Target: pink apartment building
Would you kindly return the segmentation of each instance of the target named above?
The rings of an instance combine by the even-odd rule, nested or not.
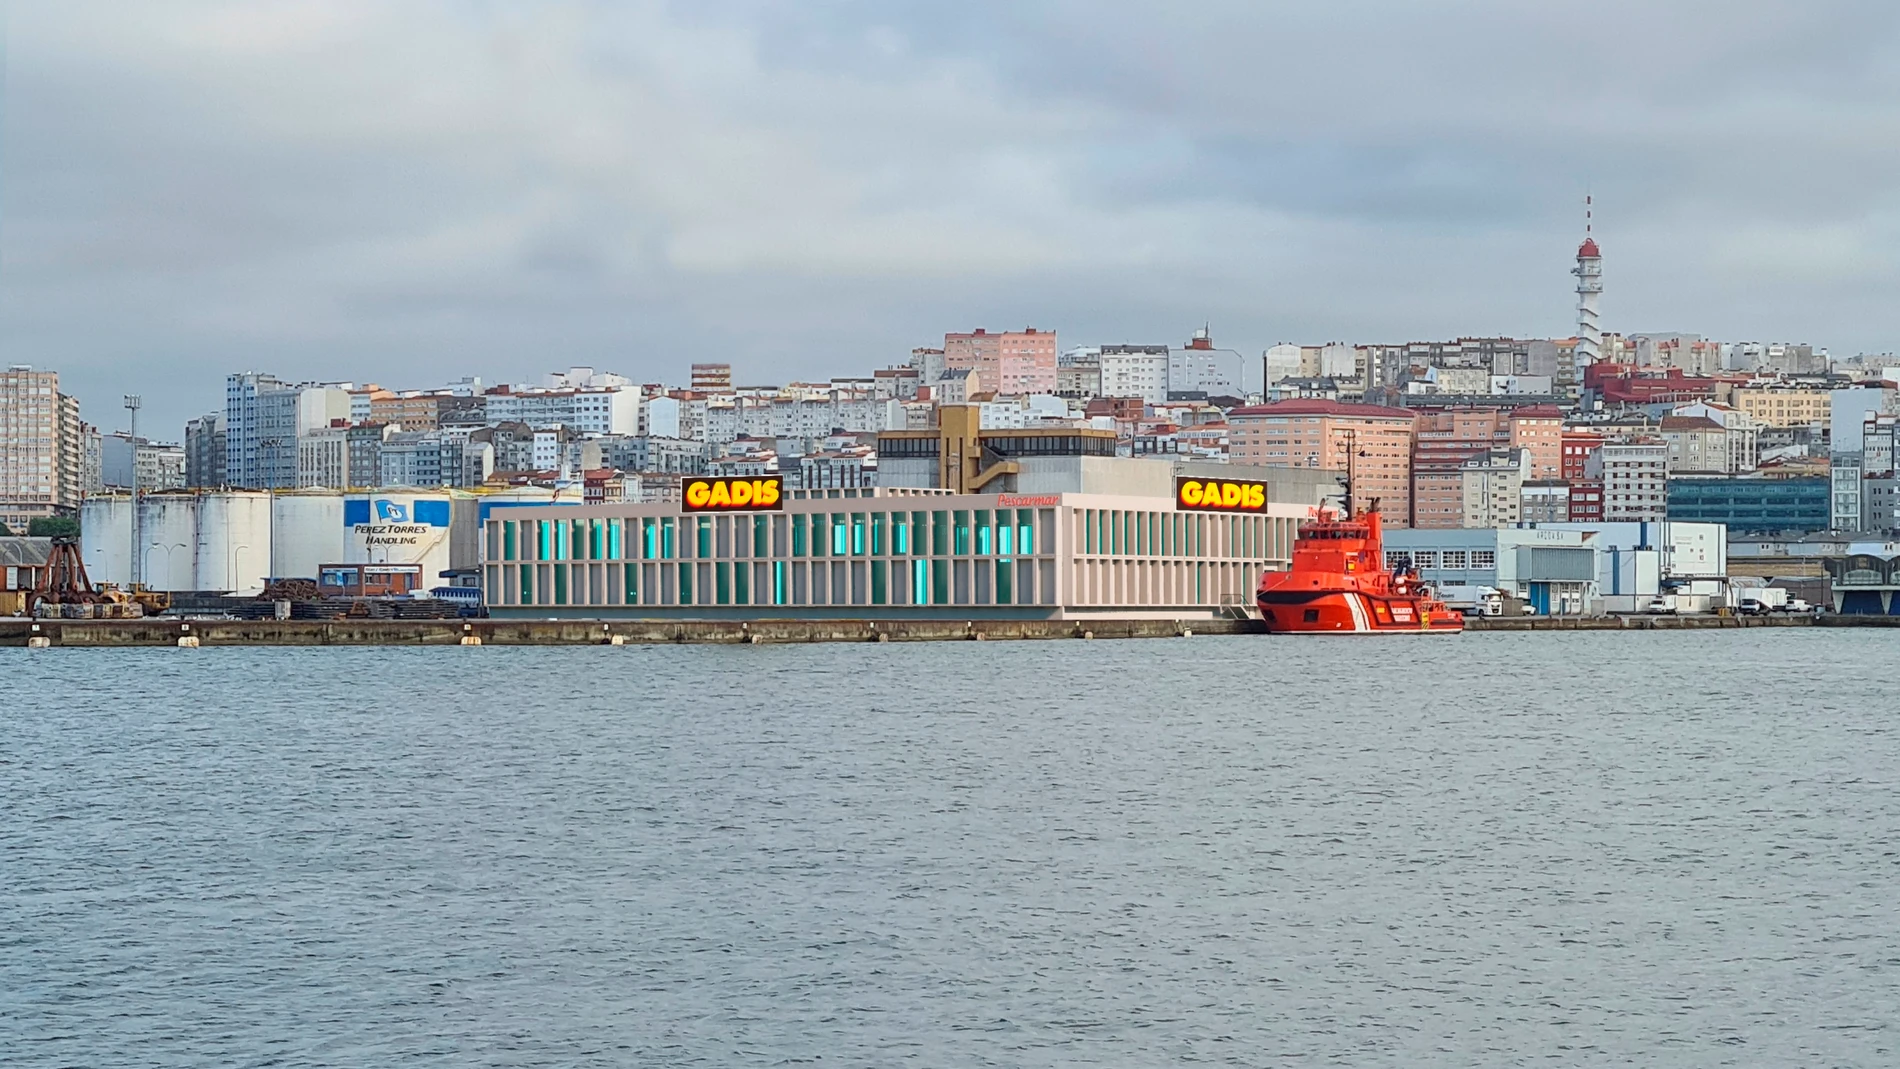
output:
[[[1036,393],[1055,394],[1057,387],[1057,334],[1052,331],[1041,331],[1031,327],[1019,332],[990,333],[981,327],[970,333],[946,333],[944,344],[944,366],[949,369],[968,369],[975,372],[979,391],[1007,395]]]

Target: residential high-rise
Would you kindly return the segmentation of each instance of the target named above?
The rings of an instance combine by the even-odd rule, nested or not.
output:
[[[946,370],[968,369],[976,373],[981,391],[999,394],[1055,393],[1057,388],[1057,335],[1053,332],[1029,327],[1020,332],[989,333],[983,327],[967,334],[945,334],[944,358]]]
[[[271,375],[254,371],[228,375],[225,414],[226,454],[226,486],[250,489],[287,488],[296,484],[297,390]]]
[[[187,487],[198,488],[215,487],[225,485],[227,477],[225,418],[222,414],[212,413],[187,422],[185,430],[185,482]]]
[[[85,464],[82,426],[77,400],[60,392],[58,372],[35,370],[29,365],[14,365],[0,372],[0,521],[21,534],[35,518],[75,515],[84,492]]]
[[[1667,518],[1668,447],[1663,441],[1653,438],[1640,438],[1628,441],[1605,442],[1590,460],[1588,478],[1602,480],[1602,519],[1606,521],[1661,520]]]
[[[1168,399],[1170,354],[1167,345],[1102,345],[1099,358],[1100,387],[1098,396],[1110,398],[1141,398],[1145,404],[1162,404]]]
[[[1358,515],[1376,499],[1389,526],[1411,526],[1411,468],[1415,414],[1408,410],[1322,400],[1289,400],[1232,409],[1228,415],[1231,461],[1238,463],[1331,470],[1352,481],[1352,513]]]

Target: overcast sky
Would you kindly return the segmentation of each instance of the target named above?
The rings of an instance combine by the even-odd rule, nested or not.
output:
[[[1843,355],[1900,348],[1896,210],[1900,208],[1900,5],[1888,0],[1179,2],[972,0],[956,3],[554,2],[45,0],[9,4],[0,189],[0,338],[8,362],[54,367],[101,427],[123,427],[120,393],[143,391],[152,433],[175,439],[183,418],[222,406],[222,375],[242,368],[421,388],[465,374],[521,382],[575,362],[676,382],[694,360],[729,360],[744,383],[868,373],[955,329],[1039,326],[1070,344],[1183,341],[1197,325],[1252,356],[1276,341],[1400,341],[1472,334],[1569,335],[1583,194],[1594,189],[1606,266],[1605,329],[1689,331],[1724,339],[1807,340]]]

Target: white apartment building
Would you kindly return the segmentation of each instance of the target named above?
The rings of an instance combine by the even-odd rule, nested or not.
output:
[[[1487,450],[1460,463],[1460,471],[1463,500],[1461,526],[1471,528],[1513,526],[1521,519],[1522,487],[1530,472],[1530,459],[1527,449]]]
[[[1641,439],[1633,441],[1606,442],[1588,462],[1587,475],[1603,481],[1603,518],[1606,522],[1623,521],[1664,520],[1667,515],[1668,445],[1660,440]]]
[[[77,511],[87,479],[78,400],[60,392],[57,372],[36,370],[26,365],[14,365],[0,372],[0,522],[22,535],[32,519]]]
[[[521,422],[538,429],[564,426],[583,434],[619,434],[634,435],[639,433],[641,399],[638,391],[630,388],[608,387],[576,389],[516,389],[488,393],[486,403],[486,417],[489,423]]]
[[[1169,385],[1169,350],[1165,345],[1106,345],[1101,347],[1100,362],[1100,397],[1141,397],[1146,404],[1158,404],[1166,402]]]
[[[297,443],[297,486],[301,488],[323,488],[344,489],[349,486],[349,429],[345,427],[326,427],[299,436]]]

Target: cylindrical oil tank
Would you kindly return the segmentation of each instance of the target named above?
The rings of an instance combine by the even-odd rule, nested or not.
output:
[[[129,495],[89,496],[80,508],[81,536],[80,544],[82,559],[90,580],[96,585],[106,583],[128,584],[131,579],[132,506]]]
[[[144,497],[141,501],[143,582],[151,589],[169,591],[190,591],[202,588],[195,575],[198,503],[199,494],[185,492],[166,492]]]
[[[203,494],[199,502],[195,563],[197,580],[201,589],[238,592],[260,590],[270,570],[270,494],[252,491],[222,491]]]
[[[272,565],[275,578],[318,578],[320,565],[344,562],[346,534],[343,517],[343,495],[337,491],[317,489],[280,493],[275,497],[271,526],[273,544]]]

